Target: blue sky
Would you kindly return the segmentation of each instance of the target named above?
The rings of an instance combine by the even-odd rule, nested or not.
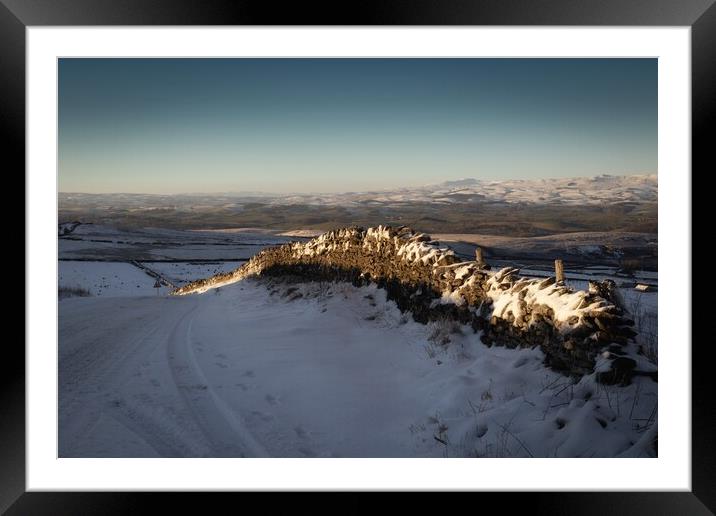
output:
[[[354,191],[418,185],[468,177],[489,179],[563,177],[657,172],[657,59],[69,59],[59,62],[59,187],[64,192],[130,192],[157,193],[265,191],[277,193]]]

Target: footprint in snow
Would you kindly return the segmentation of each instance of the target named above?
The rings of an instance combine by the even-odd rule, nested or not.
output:
[[[473,376],[467,375],[461,375],[460,378],[465,385],[473,385],[477,384],[479,380]]]
[[[296,450],[299,452],[303,455],[307,457],[314,457],[317,455],[314,451],[307,447],[301,447]]]
[[[307,438],[307,432],[301,426],[297,426],[293,429],[294,431],[298,437],[303,439]]]
[[[268,422],[273,420],[274,418],[272,415],[264,413],[263,412],[255,410],[251,412],[251,415],[260,419],[264,422]]]
[[[514,368],[519,368],[523,366],[528,362],[528,358],[526,357],[520,357],[514,364]]]
[[[265,397],[266,402],[270,404],[271,405],[275,405],[279,403],[279,399],[276,397],[270,394],[267,394]]]
[[[209,389],[207,388],[209,387],[205,384],[194,384],[190,385],[182,385],[179,387],[188,390],[199,390],[201,391]]]

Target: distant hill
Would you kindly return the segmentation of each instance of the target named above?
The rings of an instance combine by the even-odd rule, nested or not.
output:
[[[215,229],[243,227],[289,230],[327,230],[350,225],[369,226],[385,222],[396,225],[409,225],[422,231],[437,233],[476,233],[512,236],[534,236],[583,231],[623,231],[657,233],[658,180],[656,175],[602,176],[529,180],[485,180],[466,178],[430,185],[361,192],[278,195],[256,193],[198,194],[171,195],[59,193],[59,222],[79,221],[138,227],[150,226],[183,229]]]
[[[334,205],[374,203],[388,204],[411,202],[428,202],[440,204],[467,203],[477,201],[513,204],[517,203],[579,205],[594,205],[606,203],[657,202],[658,183],[656,175],[611,176],[602,175],[593,177],[566,178],[527,180],[481,180],[469,178],[450,181],[419,187],[357,193],[296,195],[277,197],[272,200],[273,203],[288,203]]]

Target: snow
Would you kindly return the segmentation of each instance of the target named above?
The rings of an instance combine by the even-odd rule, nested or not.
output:
[[[473,266],[469,265],[463,265],[455,270],[455,280],[462,280],[468,277],[475,269],[474,264]]]
[[[421,326],[400,312],[380,288],[327,283],[276,285],[249,279],[201,296],[90,297],[65,299],[59,305],[59,457],[183,456],[362,457],[534,457],[653,456],[650,445],[656,426],[656,383],[641,377],[628,387],[597,385],[589,375],[576,382],[543,367],[541,350],[486,347],[471,329],[439,322]],[[73,269],[76,276],[90,279],[102,269],[82,262]],[[102,264],[115,272],[120,264]]]
[[[105,297],[128,297],[158,295],[154,286],[156,280],[129,263],[117,262],[93,262],[71,261],[60,261],[58,266],[59,278],[59,288],[78,288],[88,290],[92,296]],[[159,289],[163,294],[168,293],[169,288],[163,287]]]
[[[138,228],[123,230],[98,224],[80,224],[68,235],[59,239],[59,257],[63,259],[106,260],[128,261],[133,260],[149,261],[162,260],[233,260],[248,259],[265,247],[289,242],[292,238],[273,235],[268,229],[261,233],[254,229],[241,228],[243,232],[217,231],[174,230],[155,228]]]
[[[598,297],[592,298],[583,290],[575,290],[564,285],[555,283],[554,279],[533,279],[516,276],[520,269],[507,267],[495,272],[489,272],[485,285],[480,285],[492,302],[492,317],[510,321],[515,326],[524,327],[525,321],[529,307],[542,306],[550,308],[552,312],[551,318],[557,330],[567,332],[583,324],[593,328],[587,318],[594,317],[595,313],[604,312],[605,319],[615,308],[614,304]],[[286,245],[294,258],[310,258],[336,252],[349,251],[352,242],[360,242],[365,252],[378,254],[385,247],[394,249],[398,259],[414,264],[430,265],[435,275],[442,274],[447,262],[454,261],[455,255],[451,249],[441,246],[426,234],[413,232],[407,228],[393,229],[380,225],[363,231],[353,228],[346,228],[325,233],[305,243],[295,242]],[[464,262],[455,267],[455,262],[447,266],[455,269],[452,288],[442,294],[439,303],[465,304],[466,298],[462,292],[469,292],[484,277],[485,271],[478,271],[476,263]],[[206,292],[211,289],[229,285],[260,273],[262,268],[261,260],[256,257],[231,273],[215,276],[204,282],[187,286],[175,294],[184,295]]]
[[[466,179],[416,187],[397,188],[379,191],[294,195],[269,197],[264,201],[275,204],[298,204],[340,206],[353,206],[371,203],[393,205],[411,202],[448,204],[468,202],[478,198],[489,202],[514,203],[547,203],[578,206],[634,202],[657,202],[658,179],[656,174],[646,175],[582,177],[570,178],[554,178],[535,180],[492,180]]]
[[[434,242],[411,242],[400,247],[397,252],[398,256],[402,257],[406,262],[420,262],[424,265],[433,264],[437,262],[441,256],[446,255],[454,256],[454,252],[446,247],[440,247]]]
[[[506,318],[507,313],[514,313],[516,323],[522,311],[521,305],[544,305],[550,307],[554,312],[553,320],[558,323],[562,323],[574,316],[578,317],[583,313],[589,310],[595,310],[594,304],[586,304],[585,299],[588,294],[584,291],[565,292],[565,288],[557,284],[545,285],[545,280],[539,280],[523,278],[516,282],[512,288],[505,290],[501,288],[500,273],[498,272],[487,281],[488,289],[487,294],[493,301],[493,315],[500,318]],[[602,302],[602,307],[608,306],[607,302]],[[506,268],[499,272],[510,270]]]
[[[107,297],[131,297],[152,295],[157,296],[157,290],[154,286],[156,280],[132,264],[124,262],[77,261],[59,261],[59,287],[86,289],[92,296]],[[192,262],[143,262],[144,266],[160,274],[171,282],[178,286],[215,274],[231,271],[240,266],[244,262]],[[159,288],[160,295],[168,294],[171,289],[165,286]]]
[[[230,272],[241,266],[244,262],[237,261],[215,262],[208,262],[143,262],[143,264],[152,270],[158,272],[178,286],[213,275]]]
[[[395,246],[397,256],[409,263],[415,263],[419,262],[425,265],[436,265],[442,256],[454,256],[454,252],[447,247],[441,246],[435,241],[431,241],[428,235],[421,233],[412,233],[407,242],[396,236],[391,236],[391,229],[387,226],[380,225],[366,229],[362,242],[363,249],[368,252],[378,252],[385,247]],[[356,229],[348,228],[327,232],[305,243],[290,243],[294,258],[319,256],[335,250],[348,250],[350,245],[350,239],[360,238],[360,232]]]
[[[298,229],[294,230],[277,233],[278,236],[295,237],[313,238],[318,236],[325,231],[320,230],[310,229]]]
[[[191,260],[199,257],[206,260],[229,260],[248,259],[262,249],[262,247],[252,246],[233,245],[227,246],[212,246],[198,245],[196,246],[187,245],[180,247],[175,247],[159,249],[153,249],[149,251],[150,259],[167,260]]]

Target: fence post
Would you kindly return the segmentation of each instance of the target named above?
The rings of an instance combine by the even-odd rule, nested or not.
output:
[[[483,255],[483,251],[481,247],[476,247],[475,251],[476,261],[479,267],[484,267],[485,264]]]
[[[556,282],[559,283],[563,283],[565,278],[564,279],[564,274],[563,261],[560,259],[556,259],[555,262],[555,270]]]

